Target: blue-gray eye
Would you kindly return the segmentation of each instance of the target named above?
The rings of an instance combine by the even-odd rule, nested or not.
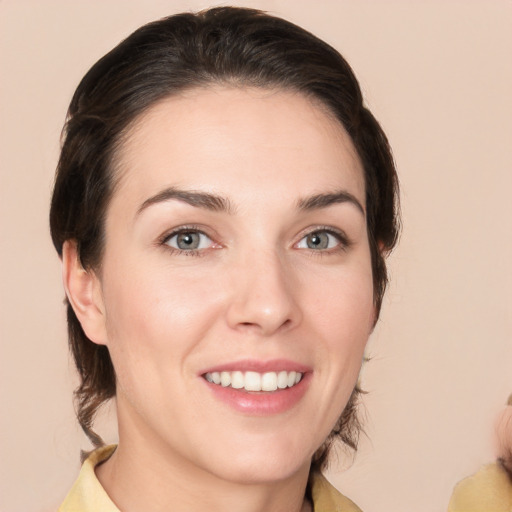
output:
[[[335,235],[324,230],[325,231],[315,231],[311,233],[302,238],[297,245],[297,248],[304,248],[315,250],[325,250],[333,248],[340,245],[340,241],[339,237]]]
[[[203,233],[196,231],[182,231],[170,237],[165,243],[173,248],[185,251],[192,250],[205,249],[211,246],[212,242],[210,238]]]

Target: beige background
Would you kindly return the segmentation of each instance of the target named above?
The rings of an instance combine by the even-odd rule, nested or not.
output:
[[[364,371],[368,434],[350,470],[330,472],[333,481],[367,512],[444,511],[454,483],[493,457],[492,436],[494,418],[512,388],[512,277],[510,269],[512,260],[512,2],[508,0],[452,1],[284,1],[256,0],[232,2],[266,9],[306,27],[338,48],[355,68],[369,104],[390,136],[401,176],[405,227],[400,248],[391,258],[392,281],[381,320],[369,347],[373,359]],[[59,265],[48,235],[47,212],[60,132],[68,102],[78,81],[94,61],[140,24],[177,11],[211,6],[210,1],[78,1],[0,0],[0,219],[1,223],[0,300],[1,512],[53,511],[75,478],[79,467],[79,447],[88,447],[74,422],[71,394],[76,379],[68,360]],[[103,431],[111,442],[115,439],[114,428],[107,421]]]

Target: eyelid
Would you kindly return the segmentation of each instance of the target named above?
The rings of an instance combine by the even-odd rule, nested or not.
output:
[[[297,245],[306,237],[312,234],[317,233],[326,233],[331,235],[335,237],[339,240],[339,246],[329,249],[320,250],[316,250],[310,249],[311,251],[320,253],[331,252],[338,250],[345,250],[349,248],[353,243],[344,231],[338,228],[331,226],[325,226],[322,225],[310,227],[300,233],[298,237],[299,238],[297,242],[295,242],[294,247],[297,248]]]
[[[213,242],[209,236],[204,233],[196,231],[182,231],[184,232],[179,232],[167,238],[165,244],[168,245],[174,249],[189,252],[193,250],[201,250],[208,249]],[[196,235],[198,238],[198,247],[193,248],[181,248],[177,245],[179,245],[179,240],[181,235]],[[176,246],[171,242],[176,239]]]
[[[181,225],[164,232],[157,240],[157,246],[165,246],[166,250],[174,251],[181,254],[193,255],[201,253],[209,249],[215,248],[219,248],[222,246],[215,239],[215,235],[208,232],[210,230],[203,226],[195,225]],[[168,241],[172,238],[182,233],[186,233],[188,232],[198,233],[205,236],[212,242],[211,247],[198,249],[183,250],[169,245]]]

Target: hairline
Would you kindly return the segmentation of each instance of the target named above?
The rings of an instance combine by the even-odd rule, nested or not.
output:
[[[344,124],[329,105],[318,95],[310,91],[303,90],[291,84],[273,82],[269,80],[267,84],[256,84],[249,79],[237,78],[219,78],[213,77],[209,79],[204,78],[195,83],[164,94],[150,102],[125,125],[114,138],[111,147],[107,171],[111,179],[111,188],[104,214],[105,219],[113,196],[117,191],[127,170],[123,168],[122,152],[124,148],[135,134],[146,118],[150,117],[155,109],[161,104],[173,98],[178,98],[194,91],[220,89],[235,90],[250,90],[268,92],[272,94],[283,93],[296,94],[309,101],[311,105],[321,110],[336,126],[344,131],[350,143],[350,148],[361,170],[364,184],[365,204],[367,195],[366,184],[366,172],[363,160],[356,146],[355,141]]]

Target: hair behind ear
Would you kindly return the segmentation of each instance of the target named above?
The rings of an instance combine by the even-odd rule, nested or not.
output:
[[[115,375],[106,343],[105,317],[101,296],[100,281],[92,269],[85,270],[80,262],[76,241],[68,240],[63,244],[62,255],[62,270],[64,286],[66,291],[68,330],[70,347],[81,382],[79,387],[75,391],[76,414],[80,425],[95,448],[104,445],[104,441],[92,428],[94,418],[100,406],[116,394]],[[88,454],[82,453],[82,459]]]

